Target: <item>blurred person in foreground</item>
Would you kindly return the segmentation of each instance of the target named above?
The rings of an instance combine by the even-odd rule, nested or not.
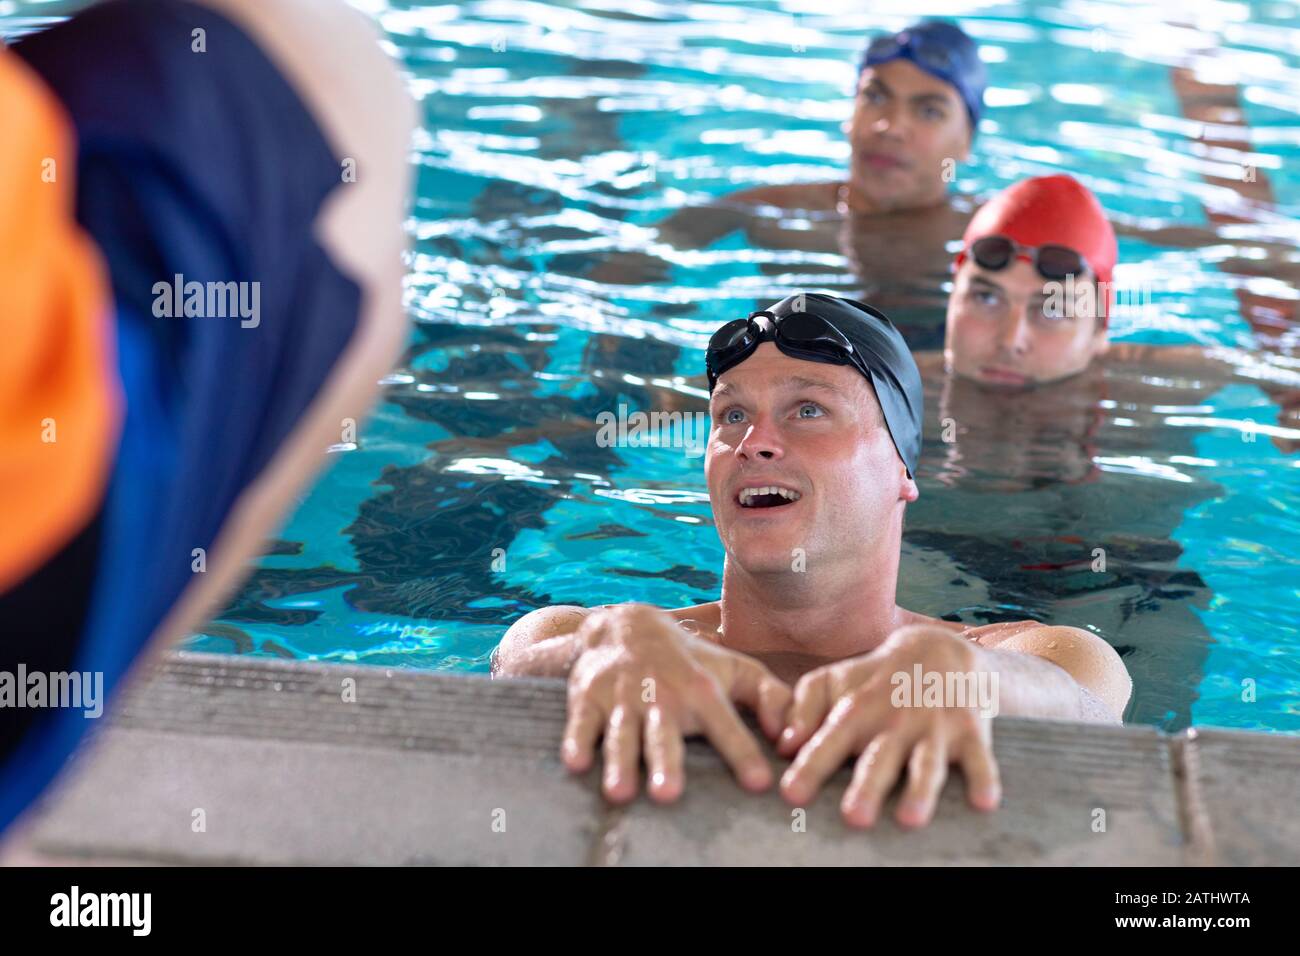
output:
[[[349,423],[364,416],[407,335],[400,294],[413,105],[367,19],[335,0],[111,0],[0,50],[7,130],[0,146],[0,316],[7,346],[0,355],[0,436],[0,525],[0,672],[25,705],[0,707],[0,830],[9,825],[53,778],[127,673],[200,624],[230,591]],[[81,677],[82,709],[36,698],[61,675]]]

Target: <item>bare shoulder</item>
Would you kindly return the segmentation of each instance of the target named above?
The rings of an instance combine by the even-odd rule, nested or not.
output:
[[[1104,719],[1110,722],[1119,722],[1132,693],[1132,681],[1118,652],[1102,637],[1090,631],[1073,626],[1044,624],[1033,620],[1002,622],[974,627],[927,617],[907,611],[902,625],[915,624],[942,627],[983,648],[1003,653],[1037,658],[1055,665],[1067,674],[1087,693],[1080,699],[1088,719]],[[1101,708],[1094,713],[1088,707]]]
[[[1119,720],[1132,696],[1132,680],[1118,652],[1100,635],[1078,627],[1025,621],[974,628],[968,635],[982,647],[1005,652],[1025,654],[1045,660],[1059,667],[1106,707],[1108,720]]]
[[[982,647],[993,648],[1028,632],[1043,627],[1041,623],[1031,620],[1004,622],[975,626],[913,613],[910,620],[903,622],[908,625],[920,624],[944,629]]]
[[[682,628],[699,637],[716,642],[720,637],[719,632],[721,624],[720,603],[715,601],[682,608],[672,609],[668,612]]]
[[[501,646],[521,647],[576,631],[593,609],[570,605],[552,605],[533,610],[514,622],[502,638]]]
[[[513,622],[490,654],[490,669],[493,676],[559,676],[563,672],[551,673],[544,658],[533,659],[534,650],[547,641],[579,631],[590,612],[588,608],[570,605],[554,605],[535,609]],[[528,668],[517,670],[519,661],[529,661]]]

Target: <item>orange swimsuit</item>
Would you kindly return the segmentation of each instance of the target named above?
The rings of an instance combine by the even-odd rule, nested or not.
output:
[[[60,550],[94,516],[105,490],[120,422],[121,400],[112,348],[109,288],[98,250],[74,221],[76,157],[72,131],[60,104],[23,62],[0,47],[0,102],[5,102],[5,148],[0,151],[0,592],[22,580]]]

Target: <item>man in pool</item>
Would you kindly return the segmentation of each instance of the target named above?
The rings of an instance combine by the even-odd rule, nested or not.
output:
[[[850,755],[858,755],[853,779],[840,804],[847,823],[871,827],[894,783],[908,777],[895,817],[904,826],[922,826],[931,818],[950,763],[963,767],[971,805],[991,811],[1001,799],[988,716],[997,713],[1118,723],[1132,689],[1117,652],[1091,632],[1024,621],[969,628],[905,609],[895,602],[904,511],[919,495],[914,477],[921,444],[922,394],[920,374],[898,331],[881,313],[860,303],[819,294],[799,294],[719,329],[710,343],[707,360],[712,426],[704,464],[714,520],[726,552],[720,601],[670,610],[635,604],[590,609],[558,605],[533,611],[512,625],[493,655],[496,676],[568,676],[569,718],[562,747],[564,763],[577,773],[591,766],[595,742],[604,733],[604,793],[618,803],[635,797],[643,755],[652,799],[671,802],[683,791],[683,735],[703,733],[717,746],[745,788],[760,791],[771,784],[772,772],[732,704],[753,708],[764,731],[792,761],[781,782],[783,796],[803,806]],[[918,706],[907,685],[928,675],[993,689],[994,706],[949,692]]]
[[[968,159],[983,107],[987,76],[975,43],[953,22],[926,20],[895,34],[879,35],[868,44],[859,63],[853,114],[843,127],[852,151],[846,177],[835,181],[761,186],[733,193],[704,206],[682,209],[657,225],[657,239],[679,249],[700,249],[737,230],[743,230],[748,247],[845,254],[873,300],[898,320],[898,310],[937,306],[932,293],[948,260],[946,244],[960,235],[970,216],[971,203],[948,193],[958,165]],[[649,282],[663,275],[663,261],[640,253],[623,252],[606,259],[591,275],[599,281],[621,283]],[[926,330],[936,336],[942,331],[930,323],[923,330],[910,321],[899,325],[914,347],[927,346]],[[791,228],[789,220],[805,213],[808,218]],[[801,271],[818,270],[809,263]]]
[[[874,38],[867,46],[860,61],[853,115],[844,127],[852,150],[848,173],[843,181],[764,186],[734,194],[732,200],[791,209],[835,211],[868,216],[945,207],[948,197],[945,168],[968,159],[982,109],[987,78],[975,44],[955,23],[932,20],[921,22],[898,33]]]
[[[1284,382],[1262,380],[1261,375],[1275,371],[1251,363],[1246,375],[1237,369],[1245,354],[1230,349],[1109,342],[1108,331],[1113,299],[1113,271],[1118,255],[1115,233],[1098,201],[1086,187],[1065,174],[1022,180],[997,195],[976,214],[963,237],[947,311],[944,352],[916,356],[925,377],[942,366],[955,377],[991,390],[1017,391],[1061,383],[1072,389],[1088,389],[1122,366],[1135,366],[1153,372],[1193,374],[1199,381],[1198,395],[1236,379],[1260,385],[1282,405],[1281,426],[1300,426],[1300,392]]]

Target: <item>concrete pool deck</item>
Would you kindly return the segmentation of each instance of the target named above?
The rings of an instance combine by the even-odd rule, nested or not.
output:
[[[175,652],[133,688],[4,852],[5,863],[97,862],[155,864],[670,864],[992,864],[1109,865],[1300,864],[1300,737],[1200,729],[1171,736],[1146,727],[1111,727],[997,717],[994,737],[1006,794],[1001,810],[987,817],[966,808],[959,780],[948,782],[935,823],[911,834],[887,820],[870,832],[853,831],[840,823],[837,806],[847,770],[801,814],[771,792],[754,797],[741,791],[710,747],[688,744],[686,794],[673,808],[641,799],[616,809],[599,797],[597,773],[572,778],[557,759],[566,704],[562,681],[491,681],[484,677]]]

